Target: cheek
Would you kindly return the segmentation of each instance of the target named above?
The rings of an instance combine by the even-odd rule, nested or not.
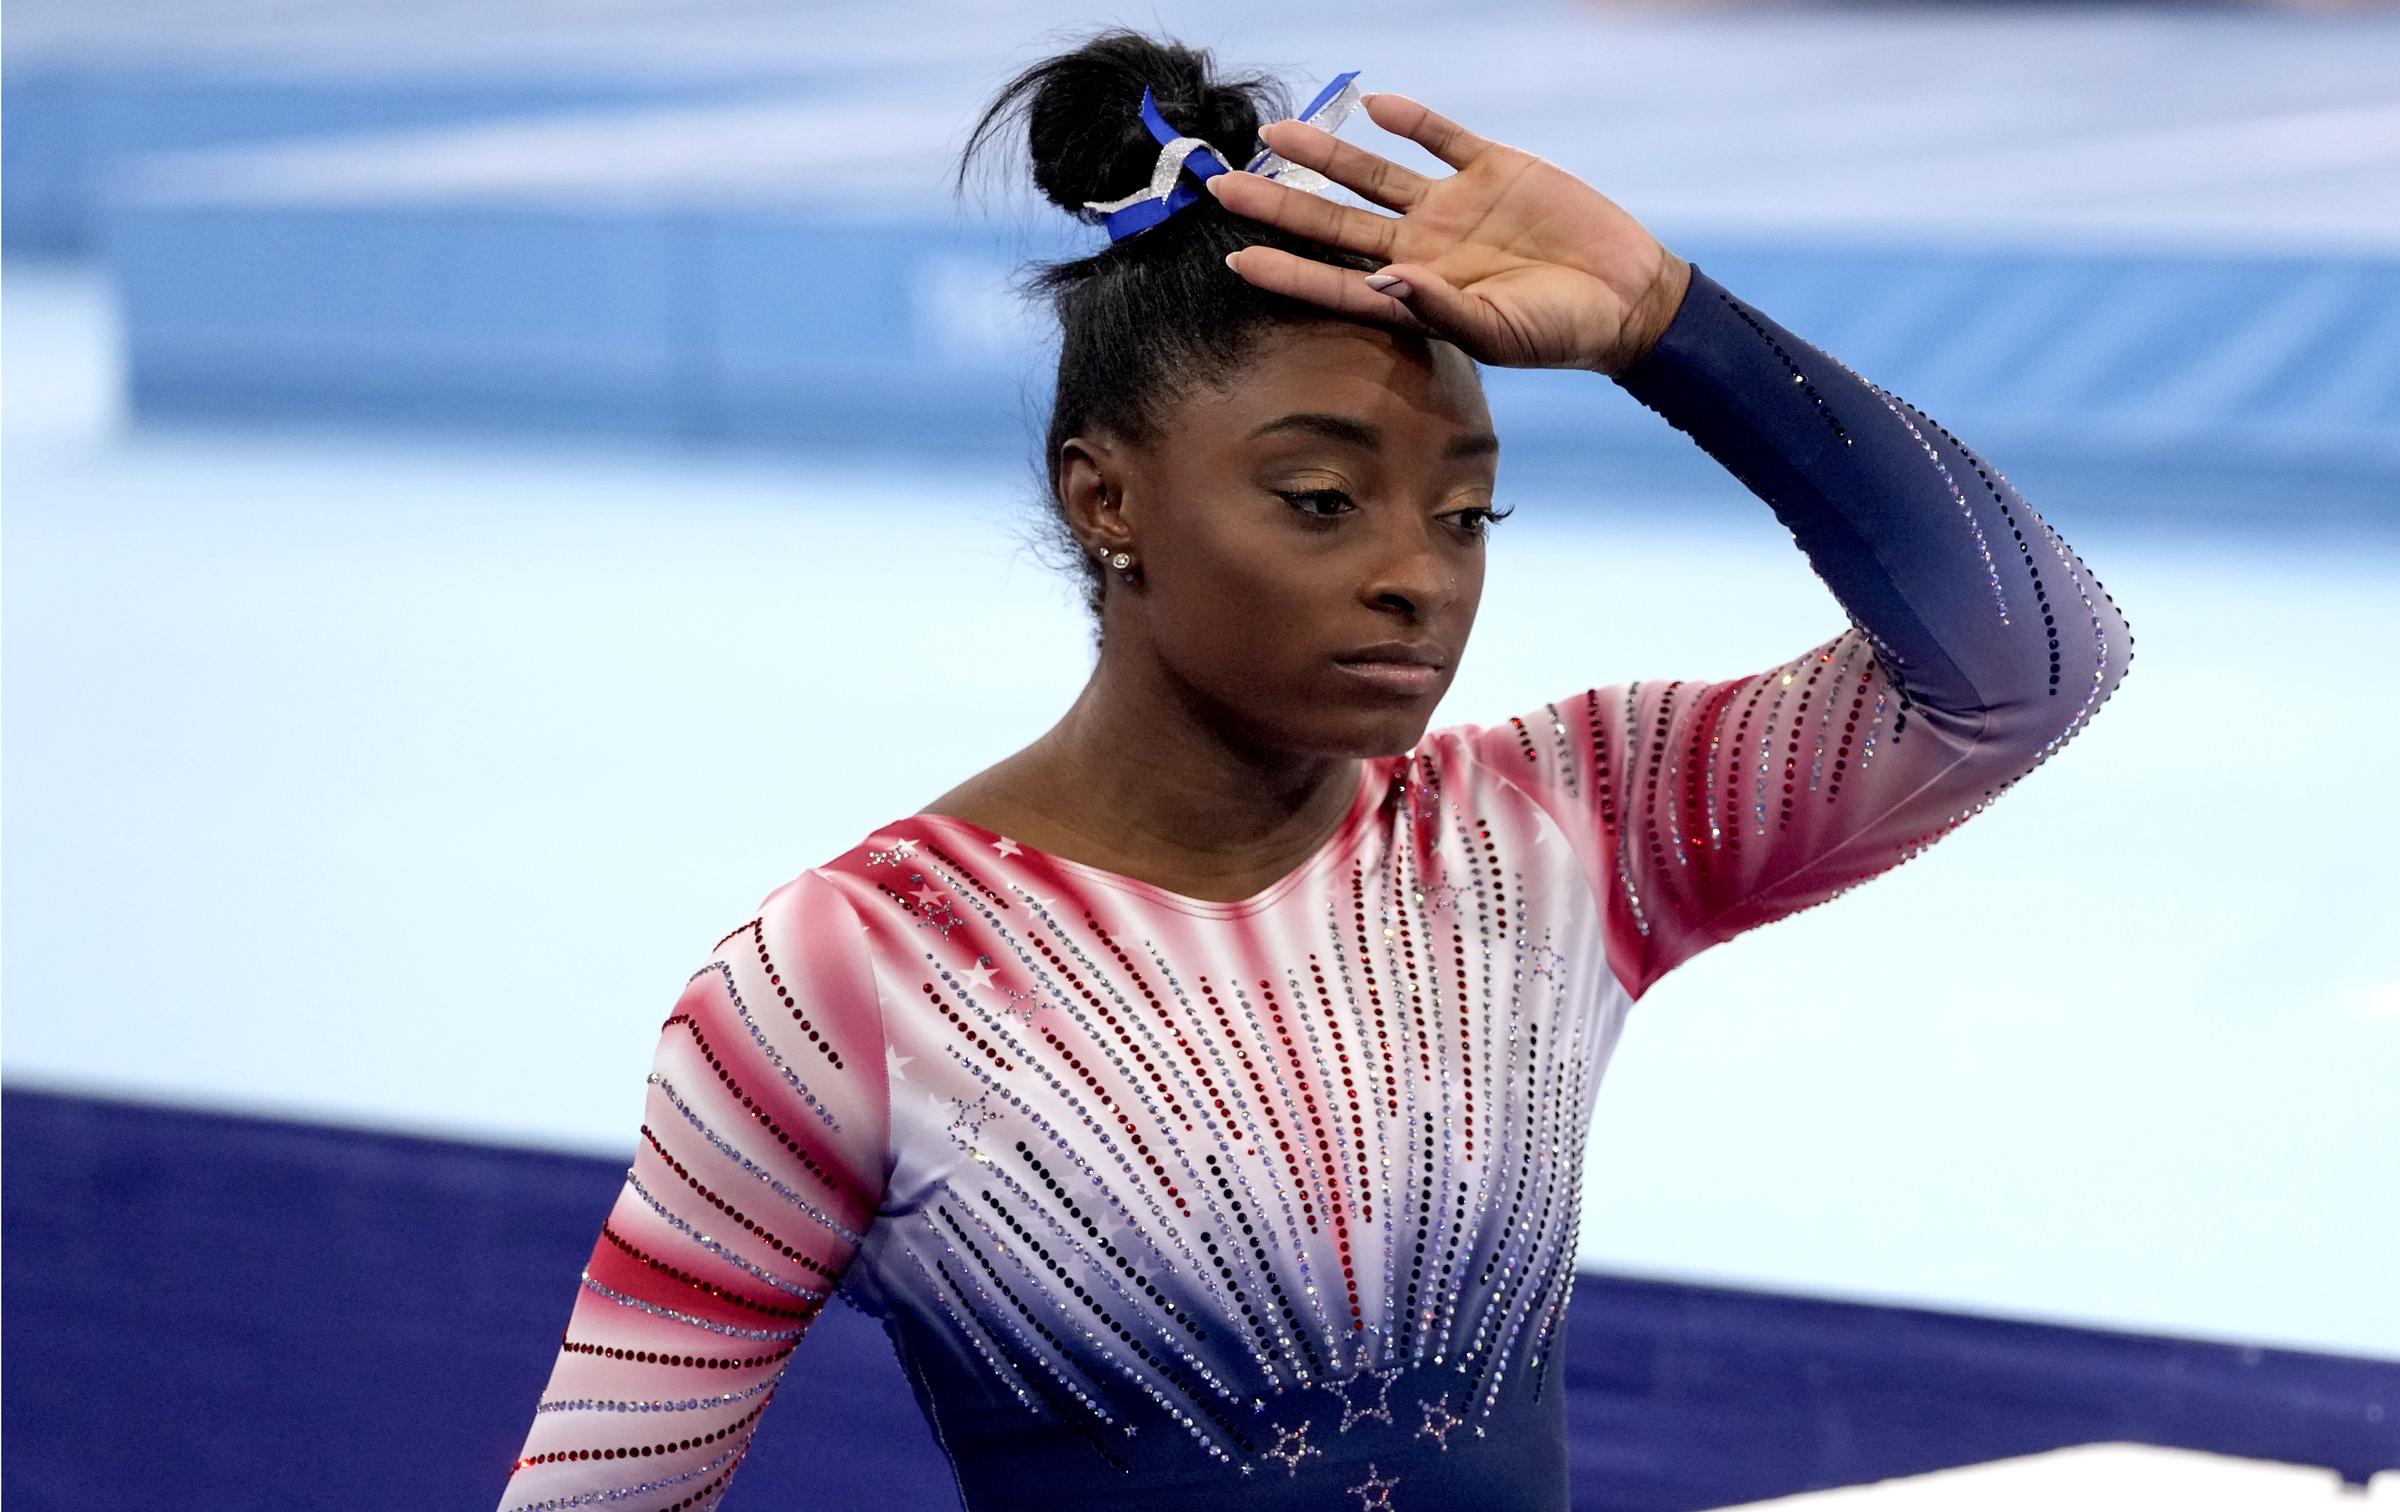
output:
[[[1321,628],[1341,590],[1331,554],[1293,543],[1256,539],[1195,541],[1176,563],[1174,575],[1152,605],[1169,655],[1190,666],[1209,664],[1255,681],[1272,675],[1272,668],[1314,655]]]

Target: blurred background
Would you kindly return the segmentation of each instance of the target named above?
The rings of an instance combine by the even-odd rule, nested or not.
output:
[[[2383,686],[2400,643],[2400,12],[2373,6],[1342,4],[759,3],[755,0],[8,0],[4,28],[5,1199],[5,1495],[15,1509],[493,1505],[530,1420],[591,1242],[632,1151],[657,1024],[712,943],[770,889],[1041,734],[1082,686],[1090,642],[1071,588],[1029,550],[1051,354],[1008,280],[1020,261],[1097,241],[1011,184],[956,200],[947,179],[974,114],[1015,69],[1121,20],[1281,75],[1298,103],[1348,68],[1577,171],[1726,286],[1936,418],[2004,469],[2127,610],[2141,666],[2092,729],[1971,825],[1886,879],[1694,960],[1633,1014],[1592,1126],[1568,1375],[1579,1509],[1707,1508],[2112,1440],[2307,1467],[2320,1502],[2400,1462],[2400,833],[2388,791],[2400,706]],[[1609,681],[1735,676],[1790,657],[1846,623],[1768,508],[1603,379],[1491,371],[1507,503],[1474,647],[1435,723],[1477,722]],[[810,1336],[729,1505],[956,1506],[948,1475],[878,1329],[837,1309]],[[1429,167],[1359,115],[1344,136]]]

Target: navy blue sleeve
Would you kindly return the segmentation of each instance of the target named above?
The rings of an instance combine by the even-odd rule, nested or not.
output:
[[[1769,506],[1848,617],[1849,628],[1788,661],[1731,681],[1649,680],[1588,689],[1485,730],[1479,753],[1539,796],[1574,833],[1608,917],[1611,965],[1636,998],[1676,965],[1719,941],[1829,899],[1923,851],[2057,751],[2084,726],[2127,673],[2133,642],[2126,620],[2088,567],[1997,469],[1925,413],[1867,380],[1694,268],[1686,297],[1656,346],[1615,378],[1628,393],[1689,437]]]

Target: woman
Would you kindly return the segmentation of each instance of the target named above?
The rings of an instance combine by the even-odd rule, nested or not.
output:
[[[1580,1152],[1598,1082],[1631,1003],[1682,960],[1887,870],[1966,820],[2077,732],[2126,673],[2132,638],[2098,581],[2001,476],[1941,428],[1720,287],[1575,176],[1392,93],[1365,97],[1374,124],[1422,144],[1453,171],[1428,179],[1297,120],[1268,125],[1270,85],[1210,78],[1205,54],[1114,32],[1018,77],[984,116],[968,154],[1025,118],[1035,180],[1054,202],[1110,228],[1108,245],[1043,273],[1064,325],[1049,457],[1059,529],[1087,573],[1101,650],[1087,689],[1042,739],[771,893],[689,982],[658,1046],[641,1146],[588,1266],[553,1376],[502,1506],[700,1508],[721,1497],[807,1326],[836,1288],[885,1323],[972,1508],[1192,1508],[1236,1492],[1258,1507],[1564,1508],[1567,1456],[1554,1348],[1570,1292]],[[1466,646],[1481,588],[1497,455],[1477,362],[1603,372],[1691,436],[1771,506],[1850,615],[1851,628],[1756,676],[1596,687],[1493,724],[1424,729]],[[1388,213],[1337,206],[1292,166],[1347,186]]]

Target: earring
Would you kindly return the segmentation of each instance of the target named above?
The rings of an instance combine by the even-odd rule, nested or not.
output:
[[[1112,555],[1104,548],[1095,548],[1095,555],[1104,558],[1110,567],[1119,572],[1124,581],[1131,583],[1137,580],[1133,570],[1134,558],[1130,553],[1123,551],[1116,552]]]

